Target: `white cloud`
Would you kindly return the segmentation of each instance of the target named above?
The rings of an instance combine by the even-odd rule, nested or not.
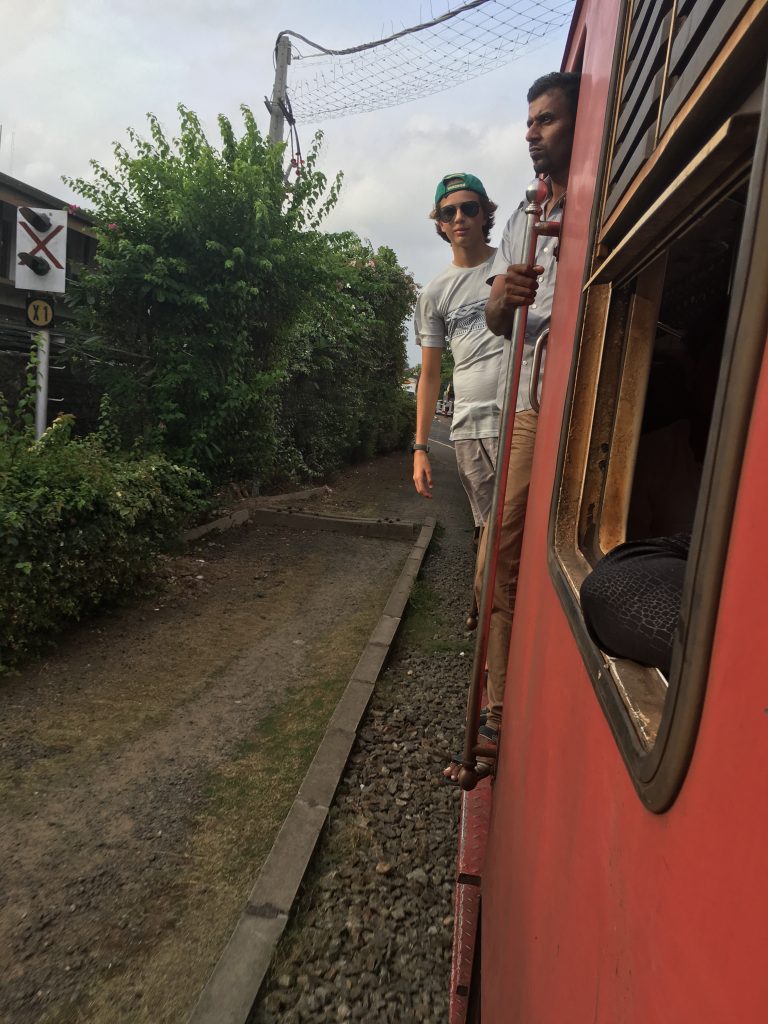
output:
[[[88,176],[90,158],[110,165],[113,140],[126,141],[127,126],[146,133],[146,112],[153,111],[172,134],[179,102],[196,111],[213,141],[218,139],[216,114],[226,113],[238,127],[240,103],[251,106],[263,131],[269,126],[262,98],[272,92],[274,43],[279,30],[292,29],[327,46],[338,48],[381,37],[426,17],[428,6],[418,0],[390,0],[384,12],[353,0],[271,2],[258,0],[5,0],[3,12],[4,59],[0,71],[0,122],[3,126],[0,169],[65,200],[72,197],[60,175]],[[494,238],[498,239],[504,220],[521,199],[530,170],[522,138],[527,87],[536,76],[559,66],[565,35],[564,30],[543,49],[491,74],[405,106],[328,122],[321,164],[326,173],[346,172],[341,202],[327,224],[331,230],[353,229],[377,245],[389,245],[420,282],[427,282],[449,259],[449,248],[437,238],[427,216],[437,179],[452,169],[476,172],[500,207]],[[300,128],[303,147],[309,146],[315,127]],[[446,6],[435,2],[434,13]]]

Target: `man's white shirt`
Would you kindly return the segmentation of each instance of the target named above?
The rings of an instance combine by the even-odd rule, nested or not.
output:
[[[489,280],[496,252],[495,248],[481,265],[470,268],[458,267],[452,264],[439,274],[422,290],[417,303],[414,320],[417,343],[423,347],[451,348],[455,365],[453,380],[455,396],[451,435],[452,440],[474,439],[498,436],[499,411],[496,401],[501,363],[503,340],[488,330],[485,319],[485,306],[490,293]]]
[[[543,274],[539,277],[536,298],[528,308],[522,365],[516,404],[516,412],[532,409],[529,396],[535,343],[538,338],[549,326],[552,308],[557,269],[556,249],[557,239],[541,235],[537,241],[535,262],[543,267]],[[524,263],[522,250],[527,220],[524,210],[525,204],[521,204],[509,219],[504,229],[502,240],[489,274],[488,283],[490,287],[495,276],[505,274],[508,266]],[[507,339],[504,344],[505,351],[498,381],[497,404],[500,410],[504,403],[504,392],[507,368],[511,355],[511,343]],[[549,213],[547,219],[551,221],[561,221],[563,212],[562,203],[558,203]],[[544,363],[542,359],[537,387],[540,392]]]

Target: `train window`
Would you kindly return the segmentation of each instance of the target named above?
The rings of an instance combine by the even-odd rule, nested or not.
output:
[[[622,541],[671,535],[692,530],[721,359],[732,282],[746,199],[745,185],[740,185],[656,258],[651,265],[620,288],[619,304],[626,309],[626,327],[617,339],[615,365],[606,365],[597,388],[597,415],[591,438],[593,457],[588,464],[586,490],[591,499],[581,508],[578,542],[591,564]]]
[[[764,164],[766,125],[759,129],[763,89],[749,97],[632,224],[611,223],[613,248],[597,248],[585,294],[581,333],[574,360],[550,527],[551,571],[601,702],[640,795],[649,808],[660,812],[669,806],[681,784],[692,751],[704,687],[738,473],[765,336],[761,313],[750,313],[766,245],[756,226],[765,185]],[[604,557],[626,541],[683,537],[690,546],[671,664],[612,656],[599,648],[583,618],[579,595],[583,582]]]

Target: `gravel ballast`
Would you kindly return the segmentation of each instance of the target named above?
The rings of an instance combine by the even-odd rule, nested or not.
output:
[[[455,472],[452,450],[436,453],[440,476],[434,501],[421,507],[438,518],[439,529],[424,565],[405,626],[395,643],[390,663],[379,680],[297,905],[249,1024],[345,1021],[388,1022],[443,1022],[447,1020],[459,791],[443,782],[441,772],[449,755],[460,750],[474,638],[464,627],[473,569],[472,526],[466,500]],[[413,516],[412,500],[404,494],[410,508],[392,508],[390,512]]]

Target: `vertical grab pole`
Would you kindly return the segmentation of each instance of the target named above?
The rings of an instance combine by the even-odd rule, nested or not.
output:
[[[487,655],[491,613],[501,532],[516,405],[522,362],[528,310],[527,305],[515,308],[511,336],[512,346],[506,373],[499,441],[499,454],[496,467],[491,513],[487,527],[488,531],[480,605],[480,621],[474,656],[468,700],[466,734],[459,779],[461,787],[467,791],[477,784],[476,757],[478,751],[476,743]],[[534,179],[526,189],[527,204],[524,211],[527,218],[520,262],[527,266],[534,266],[537,240],[536,226],[541,217],[542,205],[548,194],[547,185],[540,179]]]

